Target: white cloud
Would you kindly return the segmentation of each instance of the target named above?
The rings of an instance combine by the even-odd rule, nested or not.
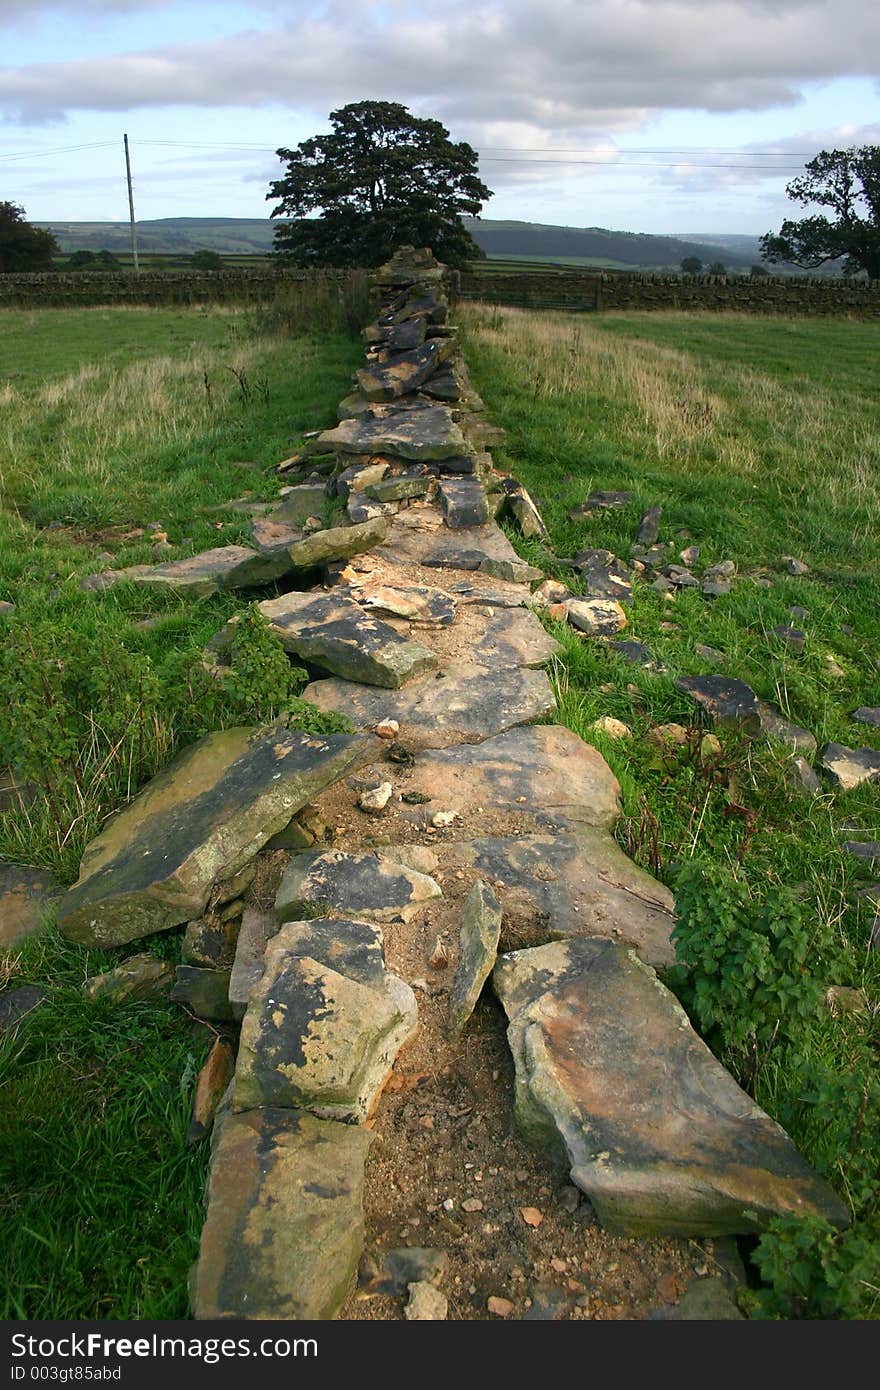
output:
[[[304,7],[276,29],[256,28],[204,42],[161,46],[148,51],[0,69],[0,108],[22,123],[55,120],[77,110],[126,111],[172,104],[208,108],[234,104],[257,107],[276,103],[325,115],[332,107],[368,97],[395,99],[442,118],[456,136],[478,142],[498,123],[520,129],[522,145],[539,145],[548,132],[567,132],[567,140],[580,142],[630,127],[650,113],[672,108],[720,112],[761,109],[798,102],[804,83],[875,72],[880,52],[880,7],[854,0],[652,0],[493,0],[474,4],[449,0],[442,7],[424,0],[379,5],[356,2]],[[160,0],[84,0],[89,13],[155,8]],[[254,7],[254,20],[271,18],[273,7]],[[6,13],[21,10],[20,0],[0,0]]]

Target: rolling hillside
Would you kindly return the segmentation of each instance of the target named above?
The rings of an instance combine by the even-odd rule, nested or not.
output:
[[[490,258],[518,258],[636,270],[676,270],[685,256],[697,256],[706,264],[720,260],[731,270],[746,271],[757,257],[751,250],[713,239],[713,243],[596,228],[569,228],[530,223],[464,219],[473,237]],[[264,255],[271,250],[275,223],[268,219],[217,218],[166,218],[138,223],[138,247],[143,253],[182,255],[204,248],[228,255]],[[55,221],[36,224],[52,229],[65,253],[80,249],[126,253],[130,244],[129,223],[69,222]]]

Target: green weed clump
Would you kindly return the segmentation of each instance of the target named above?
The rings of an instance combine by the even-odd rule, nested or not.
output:
[[[266,618],[261,613],[257,603],[248,606],[235,624],[230,646],[230,663],[220,680],[232,711],[238,713],[243,722],[255,720],[262,723],[282,718],[286,725],[310,733],[349,732],[352,726],[346,718],[332,712],[322,712],[298,696],[310,679],[305,668],[292,664]]]
[[[841,1232],[819,1217],[776,1217],[758,1242],[753,1259],[764,1286],[743,1295],[750,1315],[763,1318],[862,1318],[875,1316],[880,1308],[880,1088],[873,1056],[880,1032],[869,1017],[843,1041],[839,1026],[822,1011],[827,985],[844,966],[829,923],[811,913],[803,897],[780,885],[767,885],[761,891],[718,865],[690,860],[676,875],[674,942],[678,964],[665,974],[699,1031],[750,1094],[775,1115],[815,1167],[846,1195],[854,1218],[852,1227]]]
[[[678,964],[668,980],[705,1038],[717,1048],[735,1054],[739,1076],[753,1087],[758,1053],[775,1042],[793,1041],[817,1015],[823,995],[821,979],[816,975],[816,962],[830,945],[830,931],[821,919],[809,917],[802,901],[789,887],[770,885],[759,898],[750,889],[745,879],[720,866],[689,859],[680,869],[675,880],[676,924],[672,933]]]

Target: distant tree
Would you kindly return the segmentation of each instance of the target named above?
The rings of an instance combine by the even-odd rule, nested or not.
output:
[[[90,270],[97,271],[118,268],[119,264],[118,260],[109,250],[103,249],[97,252],[86,249],[80,249],[75,251],[68,257],[65,268],[69,270]]]
[[[714,261],[708,268],[707,273],[714,276],[725,276],[727,273],[725,265],[719,261]]]
[[[751,278],[761,278],[768,277],[769,273],[766,267],[760,264],[753,264],[750,269],[749,273]]]
[[[190,263],[194,269],[206,271],[217,271],[223,269],[223,261],[221,256],[218,252],[208,249],[200,249],[191,254]]]
[[[703,268],[703,264],[700,258],[692,256],[684,258],[681,262],[681,270],[686,274],[699,274]]]
[[[880,279],[880,146],[869,145],[843,150],[822,151],[805,165],[806,173],[790,182],[785,189],[788,197],[806,207],[813,203],[829,209],[835,217],[809,216],[798,221],[784,220],[779,234],[767,233],[761,240],[763,259],[770,262],[787,262],[811,269],[834,260],[842,259],[844,274],[866,273],[872,279]]]
[[[270,216],[292,219],[275,230],[274,252],[300,265],[377,266],[404,243],[430,247],[440,260],[456,266],[484,255],[460,222],[463,213],[476,217],[492,192],[477,177],[478,156],[469,144],[450,142],[449,133],[439,121],[415,117],[406,107],[396,102],[362,101],[330,113],[334,133],[310,138],[293,150],[282,148],[276,152],[287,167],[287,175],[271,184],[268,199],[281,199]]]
[[[53,257],[60,253],[58,242],[50,231],[34,227],[26,221],[24,207],[8,201],[0,201],[0,273],[39,271],[52,269]]]

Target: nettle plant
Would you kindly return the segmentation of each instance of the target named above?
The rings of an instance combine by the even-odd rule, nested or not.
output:
[[[310,676],[305,669],[292,663],[282,645],[256,603],[244,610],[235,623],[231,641],[228,670],[222,675],[222,687],[227,700],[243,721],[263,723],[278,719],[307,733],[324,733],[350,730],[349,722],[340,715],[322,712],[299,697]]]
[[[771,884],[759,899],[744,880],[722,867],[690,860],[678,869],[675,882],[676,925],[672,934],[678,964],[668,973],[668,981],[707,1041],[718,1051],[729,1053],[744,1085],[753,1088],[760,1060],[777,1043],[794,1041],[817,1015],[824,992],[814,972],[817,956],[830,945],[828,927],[820,920],[811,918],[803,903],[790,888]]]

